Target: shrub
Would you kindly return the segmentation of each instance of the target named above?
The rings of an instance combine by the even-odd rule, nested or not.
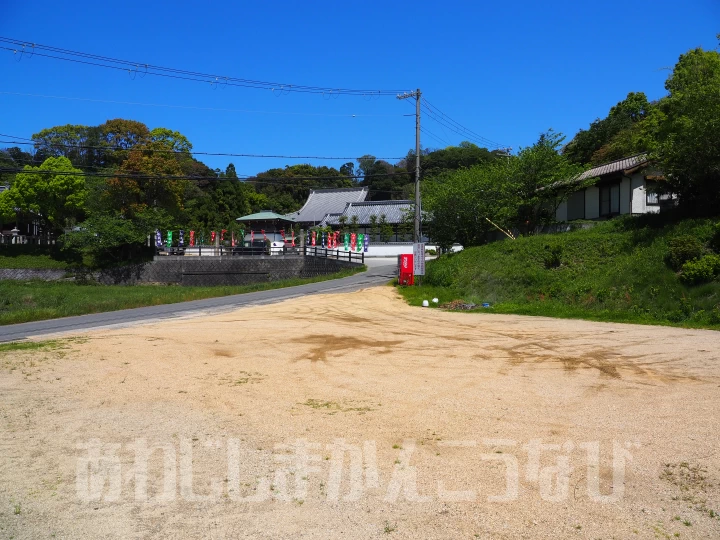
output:
[[[715,230],[713,235],[710,241],[710,246],[715,252],[720,253],[720,221],[715,226]]]
[[[546,269],[558,268],[561,264],[562,247],[559,245],[551,246],[546,244],[545,248],[545,252],[543,256],[544,265]]]
[[[696,237],[692,235],[678,235],[668,241],[669,250],[666,258],[668,265],[676,271],[681,269],[684,264],[695,259],[699,259],[705,252],[704,244]]]
[[[682,273],[680,277],[683,282],[693,285],[711,281],[716,277],[720,275],[720,255],[712,254],[708,254],[701,258],[688,261],[682,267]]]

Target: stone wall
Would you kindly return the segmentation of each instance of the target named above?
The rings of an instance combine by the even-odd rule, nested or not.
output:
[[[69,273],[64,270],[34,269],[0,269],[0,280],[35,280],[54,281],[64,278]]]
[[[93,277],[101,283],[109,284],[163,283],[193,286],[238,285],[276,281],[285,279],[313,277],[334,273],[346,268],[358,267],[357,263],[324,258],[292,256],[211,257],[157,256],[153,262],[105,271]]]
[[[242,285],[288,279],[313,277],[334,273],[343,269],[357,267],[358,263],[326,258],[307,256],[262,256],[244,257],[234,256],[212,257],[158,256],[151,262],[143,263],[95,272],[19,269],[0,269],[0,280],[5,279],[25,280],[38,279],[49,281],[61,279],[70,275],[78,281],[84,280],[109,285],[130,285],[148,283],[178,284],[191,286]]]

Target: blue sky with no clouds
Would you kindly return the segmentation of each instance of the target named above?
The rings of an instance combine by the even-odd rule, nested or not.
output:
[[[15,2],[0,0],[0,36],[122,59],[206,73],[298,85],[368,89],[420,89],[431,104],[478,135],[514,149],[531,144],[549,127],[571,136],[633,91],[644,91],[651,100],[664,96],[663,84],[679,55],[693,47],[715,48],[720,27],[719,0],[636,0],[593,2],[414,2],[171,2]],[[272,92],[153,77],[131,77],[127,73],[25,55],[21,57],[0,49],[0,132],[28,138],[42,128],[69,123],[95,125],[120,116],[183,132],[198,151],[319,156],[404,156],[414,144],[413,104],[394,99]],[[232,160],[239,174],[252,174],[273,167],[307,161],[339,167],[342,161],[204,157],[209,166],[223,168]],[[435,148],[459,143],[464,137],[425,117],[422,145]]]

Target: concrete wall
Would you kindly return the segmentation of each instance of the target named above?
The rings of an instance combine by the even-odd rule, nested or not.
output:
[[[161,283],[195,286],[238,285],[276,281],[286,279],[312,277],[334,273],[346,268],[358,267],[358,263],[318,257],[285,257],[281,256],[247,257],[204,257],[162,256],[150,263],[103,272],[96,277],[97,281],[106,284]]]
[[[316,257],[284,257],[280,256],[264,257],[202,257],[162,256],[151,262],[96,272],[74,272],[75,281],[85,280],[108,285],[130,285],[150,283],[178,284],[192,286],[241,285],[295,278],[314,277],[334,273],[347,268],[359,267],[359,263]],[[0,269],[0,279],[30,279],[57,280],[69,275],[67,271],[16,269]]]
[[[54,281],[64,278],[68,273],[64,270],[32,269],[0,269],[0,280],[33,280]]]

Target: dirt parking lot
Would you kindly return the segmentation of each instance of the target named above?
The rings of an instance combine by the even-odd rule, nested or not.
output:
[[[720,461],[718,439],[720,336],[718,332],[498,315],[455,313],[408,307],[389,286],[354,293],[309,297],[227,313],[63,337],[53,348],[0,352],[0,538],[720,538]]]

